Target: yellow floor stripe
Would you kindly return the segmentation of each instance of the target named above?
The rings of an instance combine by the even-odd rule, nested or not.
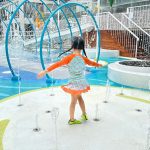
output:
[[[21,95],[23,95],[34,92],[42,90],[46,90],[52,88],[52,87],[47,87],[43,88],[35,89],[27,91],[21,93]],[[3,98],[5,99],[0,99],[0,103],[1,103],[14,98],[18,96],[18,94],[14,95],[13,95],[9,97]],[[101,87],[106,88],[106,86],[104,85],[91,85],[91,87]],[[134,90],[133,88],[132,88],[125,88],[123,89]],[[52,86],[54,87],[53,88],[57,88],[61,86]],[[120,87],[112,87],[115,88],[120,89]],[[150,103],[150,102],[146,102],[146,103]],[[143,101],[148,101],[146,100],[145,100]],[[145,92],[147,92],[146,90]],[[132,99],[131,97],[130,99]],[[118,94],[118,96],[119,96],[119,95]]]
[[[51,88],[53,87],[46,87],[44,88],[35,89],[23,92],[20,93],[20,95],[23,95],[30,93],[39,91],[43,90],[47,90]],[[18,94],[16,94],[2,99],[0,99],[0,103],[2,103],[11,99],[15,98],[19,96]],[[55,87],[54,85],[53,88],[58,88],[61,86],[56,85]],[[90,85],[93,86],[98,86],[100,85]],[[99,86],[101,87],[105,87],[106,86]]]
[[[121,94],[117,94],[116,96],[118,96],[129,99],[141,102],[145,103],[150,104],[150,100],[146,100],[144,99],[131,96],[129,96]]]
[[[9,120],[1,120],[0,123],[0,150],[3,150],[3,143],[2,140],[3,142],[3,138],[5,131],[5,130],[9,122]]]
[[[22,95],[23,95],[37,91],[48,89],[49,88],[42,88],[41,89],[37,89],[26,91],[19,94]],[[1,100],[0,99],[0,103],[4,102],[11,99],[16,97],[19,96],[18,94],[14,95],[13,95],[5,98]]]

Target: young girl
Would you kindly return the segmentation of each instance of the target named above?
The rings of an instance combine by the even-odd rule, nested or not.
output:
[[[68,65],[68,69],[70,74],[70,79],[68,84],[63,86],[62,87],[63,90],[71,95],[70,114],[70,119],[68,122],[69,125],[76,124],[81,124],[81,121],[74,118],[75,107],[78,100],[81,109],[82,111],[82,115],[81,117],[82,121],[88,120],[87,114],[86,113],[85,104],[81,94],[90,90],[90,87],[85,78],[84,74],[85,68],[85,64],[86,64],[97,67],[103,66],[102,65],[92,61],[88,59],[84,48],[85,43],[82,37],[74,37],[72,41],[72,47],[68,50],[61,54],[61,55],[73,49],[73,53],[63,58],[61,61],[57,62],[46,69],[47,70],[42,71],[38,74],[38,78],[40,78],[44,76],[47,73],[59,67],[64,65]],[[81,55],[82,52],[82,50],[85,56],[85,57]]]

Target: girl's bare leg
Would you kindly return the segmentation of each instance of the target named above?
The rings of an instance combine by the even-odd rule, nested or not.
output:
[[[82,111],[82,114],[86,114],[85,104],[83,99],[82,96],[83,95],[77,95],[77,97],[80,107]]]
[[[77,101],[77,96],[75,95],[71,95],[71,99],[70,110],[70,120],[74,120],[74,116],[75,108]]]

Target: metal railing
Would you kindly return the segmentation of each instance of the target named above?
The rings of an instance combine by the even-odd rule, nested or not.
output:
[[[149,28],[150,30],[150,5],[143,5],[141,6],[131,7],[127,8],[127,13],[128,17],[132,20],[137,24],[146,30],[150,32]]]
[[[126,15],[122,13],[123,14],[118,13],[114,15],[116,16],[114,17],[116,17],[129,29],[139,38],[138,50],[138,54],[136,54],[140,57],[149,57],[150,55],[150,34],[148,33],[138,25]]]
[[[131,57],[137,57],[137,50],[139,42],[139,38],[130,30],[116,18],[110,13],[108,11],[107,13],[103,13],[99,14],[99,19],[97,18],[100,22],[99,22],[101,31],[102,30],[107,30],[111,35],[111,36],[115,38],[117,42],[121,44],[123,46],[127,53],[129,53]],[[26,42],[30,40],[34,39],[34,35],[33,31],[26,31],[22,33],[25,41]],[[88,23],[92,25],[91,19],[87,15],[85,16],[81,16],[83,17],[79,18],[79,23],[80,21],[81,25],[84,25]],[[59,24],[60,24],[60,31],[64,31],[68,30],[68,26],[64,26],[66,20],[62,19]],[[54,24],[52,23],[53,24],[49,24],[48,30],[52,32],[49,32],[52,34],[57,32],[57,30]],[[73,20],[70,17],[70,20],[72,28],[76,28],[77,27],[77,23]],[[36,32],[37,37],[38,39],[41,35],[41,30],[37,29]],[[13,33],[10,34],[13,35]]]
[[[100,30],[105,30],[110,33],[110,34],[124,49],[124,51],[128,53],[130,57],[136,57],[137,59],[137,53],[139,41],[139,38],[129,29],[120,21],[113,15],[109,12],[103,12],[105,13],[101,13],[96,17],[99,17]]]

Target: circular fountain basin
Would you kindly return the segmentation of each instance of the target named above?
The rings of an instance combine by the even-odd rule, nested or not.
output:
[[[150,61],[122,61],[120,62],[116,62],[109,65],[108,66],[108,78],[113,81],[120,84],[137,88],[148,89],[150,89]]]

